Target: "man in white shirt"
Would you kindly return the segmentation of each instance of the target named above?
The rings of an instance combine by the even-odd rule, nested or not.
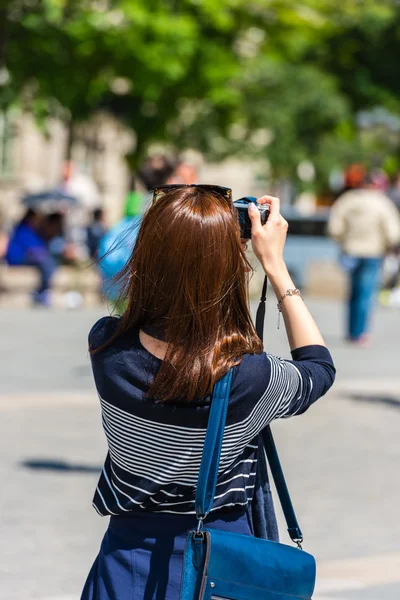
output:
[[[397,209],[391,200],[382,192],[376,189],[373,182],[367,177],[361,187],[349,190],[340,196],[332,207],[328,227],[328,234],[341,244],[343,253],[342,260],[343,267],[350,273],[350,292],[348,302],[348,339],[359,345],[365,345],[368,341],[368,328],[375,294],[379,285],[382,262],[386,253],[400,243],[400,217]]]

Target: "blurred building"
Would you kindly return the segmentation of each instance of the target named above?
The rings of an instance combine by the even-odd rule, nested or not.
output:
[[[47,121],[45,131],[39,128],[29,113],[13,110],[6,112],[0,112],[0,218],[7,223],[14,221],[19,215],[21,209],[19,201],[24,192],[32,192],[55,186],[60,182],[65,159],[68,140],[67,128],[62,122],[54,119]],[[126,193],[129,180],[128,168],[124,156],[134,145],[134,136],[115,119],[105,114],[100,114],[86,124],[76,127],[71,158],[79,170],[92,178],[96,183],[100,193],[101,202],[105,208],[110,222],[120,217],[121,206]]]
[[[45,128],[40,129],[30,114],[15,110],[5,112],[0,111],[0,220],[9,224],[19,218],[21,210],[20,200],[25,192],[34,192],[53,187],[61,182],[68,141],[68,132],[66,127],[60,120],[47,120]],[[89,122],[75,127],[71,159],[80,172],[90,176],[98,187],[101,203],[106,210],[107,220],[113,222],[120,218],[129,182],[129,171],[124,156],[135,147],[135,135],[109,114],[99,114]],[[219,184],[232,187],[235,198],[248,194],[257,195],[265,192],[265,183],[258,181],[256,174],[262,173],[263,166],[250,160],[229,159],[218,165],[206,163],[197,152],[188,152],[189,160],[196,166],[199,182]]]

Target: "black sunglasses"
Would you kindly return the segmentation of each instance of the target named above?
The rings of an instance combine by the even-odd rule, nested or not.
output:
[[[159,186],[153,190],[153,202],[157,201],[160,196],[170,191],[185,188],[198,188],[202,190],[206,191],[212,194],[216,194],[222,197],[229,202],[233,201],[232,200],[232,192],[231,188],[216,185],[200,184],[168,184]]]

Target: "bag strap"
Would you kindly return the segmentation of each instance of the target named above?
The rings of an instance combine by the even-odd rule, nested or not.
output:
[[[195,505],[196,515],[199,522],[198,532],[204,520],[212,508],[216,489],[221,451],[232,380],[232,368],[228,373],[215,384],[213,392],[209,418],[203,450],[196,491]],[[290,538],[300,547],[303,540],[303,536],[296,517],[270,426],[267,426],[262,432],[263,441],[270,468],[287,525]],[[263,340],[267,278],[265,278],[259,307],[257,311],[256,324],[256,330],[261,340]]]
[[[271,427],[268,426],[261,432],[268,461],[280,502],[287,526],[288,533],[292,541],[297,544],[300,548],[303,541],[303,536],[294,509],[284,475],[282,467],[273,437]]]
[[[214,499],[218,475],[219,465],[229,399],[232,379],[232,369],[230,369],[227,374],[215,384],[213,391],[212,399],[209,418],[203,450],[196,491],[195,504],[196,515],[199,522],[204,520],[207,515],[211,510]]]

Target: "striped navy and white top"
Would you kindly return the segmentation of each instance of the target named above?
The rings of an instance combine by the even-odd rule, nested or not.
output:
[[[195,489],[208,418],[210,397],[191,403],[162,404],[145,397],[160,365],[160,360],[149,353],[140,343],[138,331],[132,331],[121,336],[105,349],[91,356],[94,377],[101,405],[103,424],[109,449],[94,497],[93,506],[101,516],[124,514],[131,511],[148,511],[181,514],[194,514]],[[257,440],[259,432],[274,419],[300,414],[327,391],[333,383],[335,371],[329,351],[323,346],[307,346],[292,352],[293,361],[288,361],[266,353],[244,356],[242,362],[234,370],[216,494],[213,511],[247,506],[253,497],[257,460]],[[118,318],[106,317],[96,323],[89,335],[89,345],[95,348],[103,344],[116,330]]]

